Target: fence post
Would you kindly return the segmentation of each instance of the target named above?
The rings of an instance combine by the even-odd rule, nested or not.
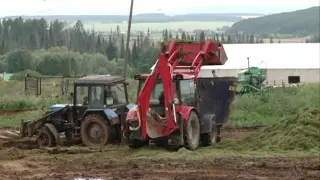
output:
[[[39,85],[39,80],[40,79],[36,78],[36,97],[38,97]]]
[[[65,80],[65,94],[68,94],[69,84],[69,79],[67,77]]]
[[[41,77],[39,77],[39,94],[40,96],[42,92],[41,91],[42,86],[41,85]]]
[[[27,92],[27,73],[25,76],[25,84],[24,82],[25,90],[25,95]]]
[[[62,77],[60,82],[61,94],[64,95],[64,78]]]

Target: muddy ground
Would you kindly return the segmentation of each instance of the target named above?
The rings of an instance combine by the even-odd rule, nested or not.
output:
[[[213,148],[211,153],[208,154],[208,150],[201,149],[196,152],[191,152],[184,150],[173,152],[151,148],[143,148],[139,150],[130,150],[125,147],[114,146],[101,149],[89,149],[82,147],[70,147],[65,149],[41,150],[33,149],[37,146],[31,141],[9,142],[1,140],[0,145],[0,171],[1,179],[76,179],[77,177],[86,178],[100,178],[108,180],[123,179],[166,180],[180,180],[228,179],[288,179],[292,180],[313,179],[320,179],[320,160],[316,157],[293,157],[295,155],[282,157],[262,157],[235,154],[229,154],[223,150],[217,151]],[[239,140],[245,137],[251,132],[262,130],[256,126],[255,128],[225,128],[223,131],[223,138],[228,139]]]

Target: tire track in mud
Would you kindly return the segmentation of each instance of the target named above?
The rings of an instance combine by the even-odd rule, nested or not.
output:
[[[257,159],[251,158],[222,158],[218,159],[195,161],[172,161],[170,162],[162,160],[125,160],[106,160],[103,162],[98,161],[86,162],[74,162],[68,164],[64,162],[48,163],[40,163],[37,165],[27,162],[28,167],[22,165],[27,163],[22,161],[18,163],[14,163],[10,168],[15,166],[18,171],[1,171],[0,165],[0,172],[4,177],[16,179],[19,176],[29,179],[72,179],[76,177],[99,177],[105,179],[156,179],[171,180],[181,179],[185,180],[202,179],[248,179],[288,179],[292,180],[299,179],[319,179],[320,167],[319,161],[311,163],[313,161],[308,158],[261,158]]]
[[[265,127],[263,126],[258,126],[238,127],[230,127],[226,126],[228,127],[223,127],[221,131],[222,136],[222,140],[224,139],[235,140],[239,140],[245,138],[249,134],[252,132],[256,132],[261,130]],[[0,138],[0,149],[9,148],[13,147],[14,148],[18,148],[24,150],[38,149],[37,148],[37,144],[35,140],[35,138],[31,138],[15,139],[11,138],[7,140],[3,139]],[[10,130],[7,128],[4,128],[0,129],[0,136],[5,136],[4,133],[6,130]]]
[[[0,110],[0,116],[11,116],[21,114],[26,112],[30,112],[34,110],[32,109],[28,109],[24,110],[18,110],[14,111],[8,110]]]
[[[109,180],[114,179],[123,179],[162,180],[204,180],[219,179],[223,180],[236,179],[242,179],[246,180],[253,179],[300,179],[320,179],[320,160],[315,160],[315,158],[243,158],[245,157],[208,158],[200,160],[153,160],[152,157],[140,159],[139,158],[131,159],[116,159],[113,157],[105,156],[93,158],[86,158],[84,157],[94,155],[94,151],[79,155],[75,153],[69,156],[67,153],[49,155],[40,151],[26,151],[29,142],[22,146],[23,142],[5,142],[4,150],[9,150],[12,155],[12,159],[0,160],[0,173],[3,179],[71,179],[78,177],[86,178],[93,177]],[[235,128],[225,127],[222,131],[224,139],[241,139],[249,134],[249,133],[262,130],[264,127],[249,127]],[[75,156],[80,156],[84,158],[71,159]],[[32,153],[32,159],[28,158],[28,153]],[[42,160],[40,156],[46,156]],[[12,149],[7,149],[11,147],[17,147]]]

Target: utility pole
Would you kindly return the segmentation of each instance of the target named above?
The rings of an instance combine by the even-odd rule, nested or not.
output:
[[[69,47],[70,49],[70,39],[69,35],[70,35],[68,28],[67,30],[67,49],[68,55],[69,69],[69,75],[71,78],[72,74],[72,70],[70,56],[70,52]]]
[[[134,0],[131,0],[130,11],[128,23],[127,35],[126,50],[125,61],[124,66],[124,70],[123,75],[124,79],[126,79],[127,73],[127,67],[129,56],[129,44],[130,40],[131,28],[132,16],[133,10],[133,6]]]

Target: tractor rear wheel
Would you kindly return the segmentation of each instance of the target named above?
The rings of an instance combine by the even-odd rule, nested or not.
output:
[[[217,128],[214,122],[211,129],[211,132],[207,133],[201,134],[201,142],[203,146],[208,146],[213,145],[217,143]]]
[[[83,121],[81,124],[80,135],[81,133],[81,139],[84,144],[89,147],[101,147],[107,145],[111,141],[113,133],[112,134],[112,129],[105,118],[103,116],[96,114],[91,114],[93,115],[88,115]]]
[[[41,128],[38,132],[37,137],[37,141],[39,148],[43,148],[54,147],[56,145],[55,138],[51,131],[50,131],[48,127],[45,126]]]
[[[193,111],[192,111],[189,116],[188,120],[186,121],[184,121],[183,130],[183,135],[185,147],[186,148],[190,150],[194,150],[198,148],[200,139],[200,125],[198,115]]]

